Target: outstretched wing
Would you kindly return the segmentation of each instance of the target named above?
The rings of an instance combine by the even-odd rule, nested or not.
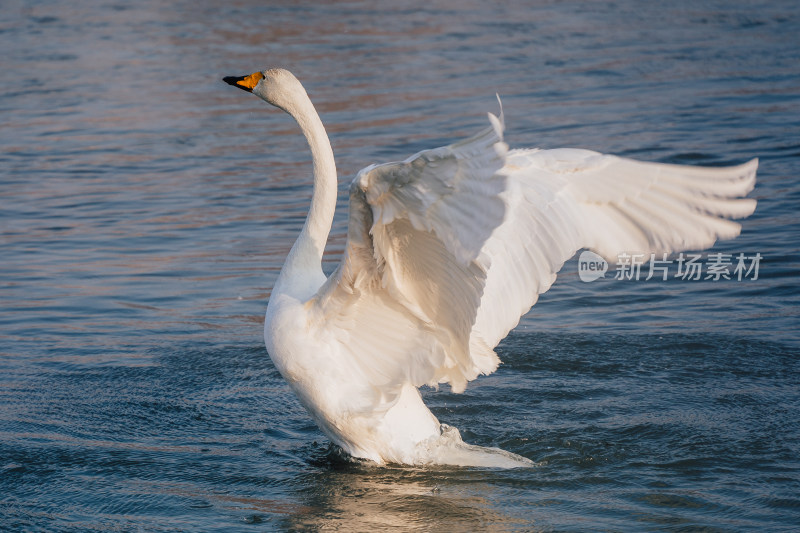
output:
[[[502,115],[498,118],[490,114],[491,127],[466,140],[450,146],[423,151],[402,162],[371,166],[361,171],[351,185],[348,241],[342,262],[313,300],[321,325],[325,323],[351,358],[357,359],[368,380],[387,395],[409,381],[417,386],[449,381],[457,389],[463,389],[468,377],[475,378],[473,358],[480,357],[497,360],[492,350],[471,334],[483,293],[489,263],[482,249],[496,228],[504,222],[507,206],[501,195],[508,187],[503,172],[507,147],[502,139]]]
[[[694,167],[642,162],[581,149],[555,149],[551,150],[512,150],[507,156],[508,189],[503,197],[508,203],[507,219],[487,243],[484,251],[492,263],[474,330],[492,348],[518,323],[520,318],[552,284],[564,262],[582,248],[592,249],[611,262],[616,262],[619,254],[674,252],[709,248],[718,240],[737,237],[742,227],[729,219],[749,216],[755,208],[756,200],[743,198],[754,187],[757,159],[735,167]]]
[[[403,162],[369,167],[360,172],[351,186],[348,243],[341,264],[310,303],[332,338],[387,404],[406,381],[418,385],[448,382],[458,392],[475,376],[495,370],[499,361],[493,349],[553,282],[559,269],[579,248],[592,248],[613,261],[620,251],[672,251],[707,248],[718,238],[733,238],[740,228],[725,217],[747,216],[754,208],[754,201],[738,199],[752,189],[757,162],[724,169],[696,168],[638,162],[583,150],[509,151],[502,139],[502,120],[490,115],[492,127],[456,145],[421,152]]]

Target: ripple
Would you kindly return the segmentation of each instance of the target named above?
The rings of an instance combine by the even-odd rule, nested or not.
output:
[[[0,163],[0,522],[9,530],[107,531],[112,530],[428,530],[433,522],[447,530],[791,530],[799,523],[797,446],[800,379],[797,276],[800,149],[798,139],[798,21],[793,4],[783,0],[748,8],[720,2],[558,4],[419,3],[360,2],[332,5],[239,1],[223,6],[191,2],[59,3],[32,1],[5,4],[0,15],[0,40],[4,51]],[[219,77],[276,60],[302,76],[328,127],[342,178],[340,200],[324,268],[334,269],[346,238],[347,182],[360,168],[461,138],[482,125],[498,91],[503,97],[511,146],[577,146],[654,161],[722,166],[760,156],[756,211],[737,240],[718,244],[716,251],[765,255],[761,279],[750,283],[581,283],[574,260],[565,264],[556,283],[497,350],[504,364],[457,396],[446,387],[423,392],[435,414],[475,446],[496,446],[537,461],[537,468],[510,470],[380,467],[345,457],[319,431],[266,356],[260,328],[270,289],[308,209],[311,165],[304,141],[289,118],[229,92]]]

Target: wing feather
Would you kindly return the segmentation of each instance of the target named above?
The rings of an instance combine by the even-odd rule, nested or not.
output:
[[[581,248],[592,249],[611,262],[616,262],[620,253],[651,253],[706,249],[717,240],[735,238],[741,230],[740,224],[727,219],[749,216],[756,207],[755,200],[743,198],[754,187],[757,159],[735,167],[693,167],[641,162],[580,149],[514,150],[508,153],[509,186],[507,219],[486,245],[492,266],[488,274],[483,298],[473,331],[493,347],[516,325],[521,317],[551,285],[563,264]],[[519,233],[540,235],[525,254],[511,252],[523,245],[516,237]]]
[[[391,401],[406,381],[416,385],[450,382],[455,390],[463,390],[468,379],[476,377],[474,358],[497,359],[492,349],[471,332],[482,296],[489,264],[481,249],[505,217],[506,205],[500,196],[506,188],[506,176],[502,173],[507,147],[502,139],[502,119],[490,115],[491,127],[464,141],[445,147],[421,152],[401,162],[370,166],[360,172],[351,186],[348,242],[341,264],[311,302],[324,316],[331,329],[349,329],[361,338],[347,347],[359,364],[378,368],[370,378],[387,392],[385,401]],[[404,337],[381,335],[381,329],[391,329],[390,322],[382,318],[387,297],[398,314],[392,318],[404,332]]]
[[[727,219],[751,215],[756,201],[743,198],[754,186],[757,160],[734,167],[706,168],[640,162],[578,149],[508,151],[502,137],[503,119],[490,115],[491,127],[460,143],[418,153],[404,161],[367,167],[358,174],[351,187],[348,241],[342,262],[311,302],[345,354],[375,388],[382,404],[390,405],[405,382],[416,386],[449,382],[456,392],[479,374],[495,371],[499,361],[493,349],[552,284],[563,264],[581,248],[591,248],[613,262],[621,252],[664,252],[708,248],[719,238],[735,238],[741,226]]]

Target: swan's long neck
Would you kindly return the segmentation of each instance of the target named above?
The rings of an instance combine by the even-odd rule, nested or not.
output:
[[[322,256],[331,227],[335,210],[337,194],[337,176],[333,152],[327,135],[320,118],[306,94],[298,95],[296,102],[284,108],[298,123],[311,149],[313,166],[313,192],[310,208],[302,230],[287,258],[278,281],[285,290],[308,292],[309,296],[315,293],[324,280],[321,264]]]

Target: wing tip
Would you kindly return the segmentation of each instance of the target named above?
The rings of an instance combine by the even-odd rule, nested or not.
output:
[[[505,123],[504,112],[502,102],[499,93],[496,93],[496,97],[498,102],[499,108],[499,117],[490,112],[487,114],[490,122],[495,132],[502,142],[504,134],[505,127]]]
[[[739,206],[742,210],[730,216],[733,218],[745,218],[751,216],[754,212],[756,208],[758,203],[756,199],[752,198],[743,198],[739,200]]]

